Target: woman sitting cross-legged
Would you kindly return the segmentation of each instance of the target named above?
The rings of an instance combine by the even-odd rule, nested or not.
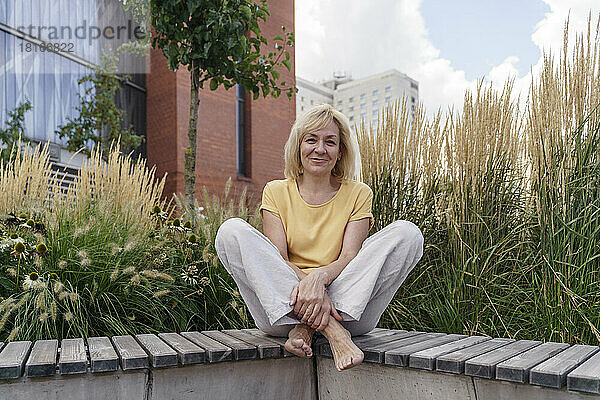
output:
[[[381,316],[402,283],[421,257],[423,250],[423,237],[418,227],[409,221],[396,221],[367,238],[374,219],[371,212],[373,194],[368,186],[356,180],[359,153],[356,137],[352,134],[346,117],[329,105],[318,105],[297,119],[285,146],[285,179],[268,182],[264,189],[261,207],[264,235],[239,217],[225,220],[218,230],[215,245],[220,260],[234,279],[258,328],[269,335],[289,337],[284,347],[300,357],[312,357],[311,343],[314,330],[321,332],[329,340],[336,367],[340,371],[360,364],[364,357],[362,351],[351,341],[351,336],[366,334],[375,328]]]

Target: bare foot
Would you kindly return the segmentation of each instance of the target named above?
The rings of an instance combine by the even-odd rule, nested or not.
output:
[[[315,330],[304,324],[297,324],[288,334],[289,339],[286,342],[284,347],[287,351],[300,357],[307,358],[312,356],[312,350],[311,346],[312,342],[312,337]]]
[[[364,353],[351,341],[351,335],[338,321],[331,317],[330,318],[327,328],[323,331],[323,333],[329,341],[336,367],[340,371],[351,368],[361,363],[364,358]]]

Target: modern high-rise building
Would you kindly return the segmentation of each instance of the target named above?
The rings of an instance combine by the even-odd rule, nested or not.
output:
[[[363,121],[367,124],[371,123],[378,124],[381,108],[389,103],[406,96],[407,102],[413,112],[418,102],[418,82],[397,70],[391,70],[363,78],[354,80],[346,73],[335,74],[333,79],[319,83],[313,83],[299,77],[297,79],[297,96],[296,113],[299,115],[312,106],[321,103],[331,104],[348,117],[352,126]]]
[[[297,94],[296,109],[296,115],[301,115],[306,110],[312,106],[325,103],[326,104],[333,104],[333,100],[334,90],[318,83],[311,82],[300,77],[296,77],[296,86],[298,90]]]
[[[64,167],[71,155],[65,148],[66,141],[54,133],[59,126],[74,116],[85,88],[78,85],[78,79],[92,72],[92,66],[99,64],[99,52],[116,35],[131,35],[135,30],[132,17],[122,11],[121,0],[0,0],[0,128],[5,125],[9,112],[27,99],[32,103],[34,109],[25,115],[24,134],[38,142],[50,142],[53,160],[57,167]],[[221,194],[226,180],[231,176],[234,190],[246,185],[255,205],[259,200],[266,181],[283,177],[283,149],[295,117],[295,95],[290,102],[285,94],[276,99],[270,98],[255,100],[241,86],[228,90],[201,90],[198,118],[196,181],[198,194],[203,184],[212,193]],[[115,102],[125,111],[125,124],[132,124],[136,133],[145,138],[145,144],[137,151],[146,156],[149,167],[156,166],[158,176],[168,173],[164,195],[184,191],[184,153],[187,143],[190,95],[189,72],[185,66],[175,72],[168,70],[166,60],[159,50],[152,50],[147,57],[123,56],[122,62],[132,68],[131,78],[123,81]],[[262,26],[262,34],[269,39],[282,34],[281,27],[294,31],[294,0],[268,0],[270,15]],[[294,47],[289,48],[291,71],[281,70],[281,81],[295,82]],[[74,168],[81,164],[80,159],[70,163]],[[48,51],[48,44],[61,51]]]

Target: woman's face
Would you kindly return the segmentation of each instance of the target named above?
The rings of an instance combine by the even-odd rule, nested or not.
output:
[[[304,169],[304,174],[325,175],[330,174],[334,167],[340,156],[340,140],[338,126],[333,121],[328,125],[321,129],[304,135],[300,145],[300,154],[302,165]]]

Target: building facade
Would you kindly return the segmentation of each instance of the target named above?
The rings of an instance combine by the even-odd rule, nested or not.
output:
[[[270,180],[283,178],[283,149],[295,117],[295,96],[290,100],[283,94],[278,98],[261,98],[255,100],[241,88],[227,90],[220,88],[215,91],[201,90],[198,120],[196,179],[196,194],[205,186],[212,193],[221,194],[228,177],[232,178],[234,190],[240,192],[245,185],[254,205],[259,202],[264,184]],[[169,71],[162,53],[152,49],[149,59],[151,71],[147,78],[147,152],[149,165],[156,165],[158,174],[167,173],[166,193],[184,192],[184,151],[187,145],[190,96],[189,71],[184,67],[175,72]],[[294,0],[289,0],[268,1],[271,15],[262,27],[263,35],[269,39],[281,34],[281,26],[285,26],[287,30],[294,30]],[[290,52],[292,71],[281,70],[280,82],[295,82],[294,59],[294,46]]]
[[[65,150],[66,141],[55,133],[58,127],[74,116],[85,88],[77,84],[80,78],[91,73],[93,66],[98,64],[100,51],[107,44],[105,40],[63,40],[71,51],[52,52],[40,50],[42,41],[53,42],[52,29],[76,35],[78,27],[83,26],[91,32],[92,25],[100,27],[129,25],[130,16],[116,9],[122,4],[117,0],[61,0],[50,2],[46,0],[1,0],[0,5],[0,127],[7,121],[8,113],[26,100],[32,103],[34,109],[25,115],[24,134],[37,142],[50,142],[54,165],[65,165],[69,160],[72,167],[78,167],[83,159],[70,160],[71,153]],[[285,94],[276,99],[269,98],[253,101],[251,96],[240,86],[229,90],[201,90],[198,120],[196,178],[196,194],[206,185],[210,193],[222,194],[225,183],[230,176],[233,181],[233,191],[239,193],[246,185],[253,204],[258,204],[265,182],[283,177],[283,148],[295,118],[295,95],[290,102]],[[146,140],[138,152],[147,157],[148,167],[156,166],[158,177],[167,172],[165,196],[184,191],[184,153],[187,143],[190,95],[189,71],[184,66],[175,72],[168,70],[166,60],[160,51],[153,49],[147,57],[124,56],[121,61],[135,70],[123,82],[115,102],[124,110],[126,125],[133,125],[135,132]],[[289,31],[294,31],[294,0],[270,0],[268,4],[271,15],[262,27],[263,35],[269,39],[281,34],[281,25]],[[290,50],[292,71],[281,70],[281,81],[295,82],[293,46]]]
[[[297,77],[298,99],[296,112],[299,115],[314,104],[325,103],[332,105],[348,117],[352,126],[361,122],[377,124],[379,120],[382,107],[398,99],[405,97],[413,113],[418,102],[418,82],[397,70],[390,70],[360,79],[353,80],[348,74],[336,74],[333,79],[316,84]],[[321,96],[320,93],[327,93],[329,96]]]
[[[311,82],[300,77],[296,77],[296,86],[298,90],[296,104],[296,115],[301,115],[306,110],[315,105],[324,103],[327,104],[333,104],[333,100],[334,90],[331,89],[321,84]]]
[[[107,1],[74,0],[51,2],[40,0],[23,1],[17,0],[2,0],[0,4],[0,127],[7,121],[9,112],[29,100],[33,109],[25,114],[24,135],[36,142],[50,143],[50,156],[56,166],[70,165],[77,168],[85,158],[80,155],[75,157],[65,149],[66,139],[61,139],[56,132],[59,126],[65,124],[68,118],[73,118],[87,86],[78,84],[79,79],[91,73],[92,67],[100,63],[99,54],[107,41],[89,37],[90,27],[122,25],[128,18],[118,3]],[[145,137],[146,92],[144,73],[133,73],[127,80],[123,80],[115,101],[124,110],[124,122],[127,126],[132,125],[138,135]],[[143,59],[134,56],[122,57],[130,64],[140,64],[143,72]],[[61,51],[47,51],[46,46],[51,43],[59,47]],[[137,150],[144,154],[145,146]]]

